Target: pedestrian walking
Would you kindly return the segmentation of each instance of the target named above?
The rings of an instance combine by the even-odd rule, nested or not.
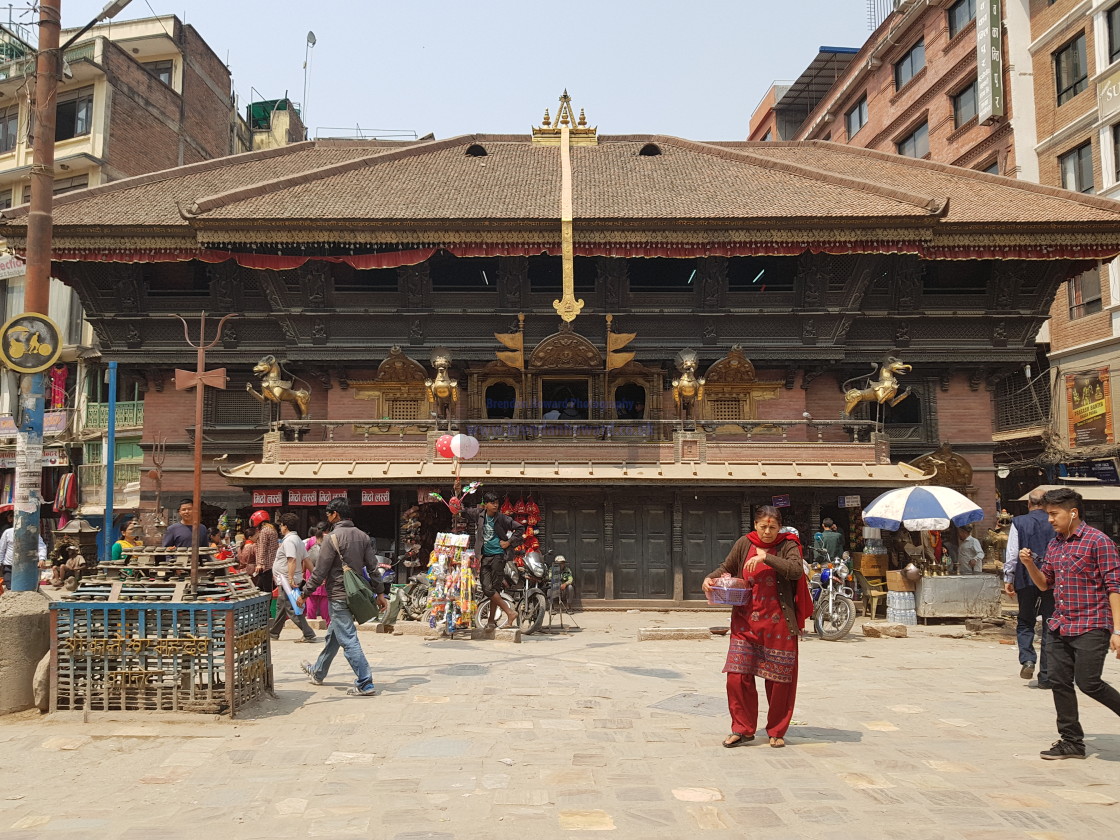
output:
[[[306,616],[310,619],[320,618],[329,626],[330,622],[329,600],[325,582],[313,591],[305,595],[307,606]],[[308,575],[313,571],[321,550],[321,543],[328,528],[327,523],[322,522],[311,528],[311,535],[305,545],[308,553],[307,557]]]
[[[277,550],[272,566],[273,578],[279,592],[276,618],[269,629],[272,640],[277,641],[284,626],[289,618],[303,633],[302,643],[315,643],[319,641],[304,615],[296,613],[288,593],[293,592],[298,593],[303,581],[304,562],[306,557],[306,552],[303,541],[297,533],[299,518],[295,513],[284,513],[279,518],[282,539]]]
[[[1085,758],[1084,732],[1079,720],[1075,684],[1085,694],[1120,716],[1120,693],[1102,679],[1105,657],[1111,649],[1120,659],[1120,555],[1111,539],[1082,520],[1082,496],[1072,489],[1064,487],[1048,491],[1042,499],[1049,521],[1056,534],[1044,557],[1037,559],[1029,548],[1021,548],[1019,555],[1035,585],[1042,591],[1054,590],[1054,611],[1048,623],[1052,632],[1049,661],[1049,675],[1060,739],[1040,754],[1043,759]]]
[[[805,619],[811,611],[811,600],[804,581],[804,564],[801,547],[795,534],[781,533],[781,515],[778,509],[769,505],[756,508],[753,531],[736,542],[722,565],[707,576],[703,584],[705,595],[710,592],[714,579],[724,576],[743,579],[752,588],[748,604],[733,607],[729,651],[724,669],[732,730],[722,745],[728,748],[741,746],[754,739],[758,716],[758,696],[755,680],[756,674],[764,679],[768,706],[766,729],[771,747],[785,747],[784,737],[791,723],[796,696],[798,665],[798,639]]]
[[[1037,488],[1028,495],[1028,513],[1013,518],[1007,537],[1003,574],[1005,592],[1016,597],[1018,606],[1016,634],[1021,678],[1029,680],[1034,676],[1036,663],[1038,668],[1037,688],[1050,689],[1048,653],[1050,638],[1049,622],[1054,610],[1054,593],[1050,590],[1040,590],[1033,582],[1025,565],[1019,562],[1020,548],[1029,548],[1036,557],[1044,557],[1055,534],[1042,503],[1045,491]],[[1037,657],[1034,646],[1036,622],[1040,616],[1042,621]]]
[[[376,696],[369,663],[361,647],[354,619],[348,606],[343,576],[344,565],[359,574],[365,573],[382,609],[387,608],[381,581],[376,574],[377,559],[369,537],[353,525],[350,503],[343,498],[335,498],[328,503],[325,514],[332,530],[323,537],[318,561],[310,578],[303,583],[302,590],[309,593],[325,582],[327,588],[331,620],[324,647],[315,663],[304,661],[300,665],[313,684],[321,685],[340,647],[356,676],[355,685],[346,691],[351,696]],[[297,602],[302,608],[306,598],[301,596]]]

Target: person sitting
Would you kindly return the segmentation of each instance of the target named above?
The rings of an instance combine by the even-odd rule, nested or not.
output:
[[[573,610],[575,600],[574,575],[568,567],[566,558],[562,555],[556,555],[550,583],[549,596],[550,603],[556,602],[562,605],[564,609],[570,612]]]
[[[959,542],[957,564],[958,574],[964,575],[981,573],[985,554],[978,539],[972,535],[974,527],[970,524],[959,528]]]

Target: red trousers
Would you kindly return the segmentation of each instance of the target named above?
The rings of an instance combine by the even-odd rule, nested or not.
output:
[[[745,735],[754,735],[757,727],[759,699],[754,676],[728,671],[726,684],[729,709],[732,721],[732,731]],[[784,683],[765,680],[765,689],[768,706],[766,725],[767,734],[771,737],[784,737],[791,723],[796,696],[797,678],[797,667],[795,663],[792,682]]]

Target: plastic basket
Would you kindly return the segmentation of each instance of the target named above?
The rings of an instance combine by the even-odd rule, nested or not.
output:
[[[712,605],[727,606],[739,606],[744,605],[750,600],[751,588],[744,580],[736,578],[722,578],[714,582],[708,594],[708,603]]]

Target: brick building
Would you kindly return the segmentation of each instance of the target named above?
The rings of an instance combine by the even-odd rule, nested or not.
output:
[[[541,505],[540,540],[570,557],[589,599],[684,601],[700,597],[701,577],[748,525],[754,506],[777,502],[803,532],[827,516],[854,526],[854,510],[883,489],[940,474],[992,509],[995,493],[988,383],[1034,357],[1033,339],[1059,283],[1094,260],[1120,253],[1120,204],[956,167],[830,143],[699,143],[665,136],[601,136],[575,117],[565,96],[563,127],[546,122],[530,136],[476,135],[419,143],[314,141],[127,179],[58,198],[55,225],[57,269],[80,295],[106,356],[145,384],[144,456],[165,435],[162,507],[190,488],[192,440],[203,434],[209,515],[280,504],[314,517],[324,498],[345,492],[356,505],[359,523],[387,542],[395,538],[399,514],[452,483],[453,466],[433,453],[433,440],[451,424],[478,437],[485,449],[462,475]],[[231,388],[207,393],[203,430],[193,427],[193,394],[171,388],[171,371],[194,363],[174,313],[235,313],[209,363],[227,367]],[[906,398],[891,407],[859,403],[845,416],[846,390],[860,391],[890,357],[924,359],[920,369],[897,369]],[[310,407],[303,418],[285,402],[281,415],[253,397],[263,377]],[[946,439],[959,451],[925,460],[926,473],[898,463],[934,450]],[[2,230],[18,247],[23,240],[25,212],[14,207]],[[454,401],[434,392],[444,376],[457,382]],[[144,465],[143,503],[157,502]],[[692,374],[705,379],[703,395],[686,390]]]

